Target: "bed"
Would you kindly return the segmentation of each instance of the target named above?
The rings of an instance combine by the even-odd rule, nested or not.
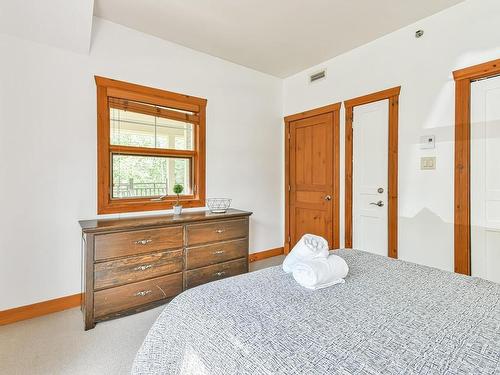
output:
[[[340,250],[335,252],[346,260],[351,269],[345,283],[314,291],[299,286],[290,275],[275,267],[207,284],[184,292],[169,303],[151,329],[135,359],[132,374],[181,374],[185,375],[252,374],[500,374],[500,285],[477,278],[465,276],[355,250]]]

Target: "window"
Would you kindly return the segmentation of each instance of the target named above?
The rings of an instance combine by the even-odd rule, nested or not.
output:
[[[96,77],[97,89],[98,124],[98,214],[169,209],[177,199],[173,191],[174,184],[180,184],[185,188],[180,198],[183,207],[201,207],[205,205],[205,119],[206,99],[188,96],[100,77]]]

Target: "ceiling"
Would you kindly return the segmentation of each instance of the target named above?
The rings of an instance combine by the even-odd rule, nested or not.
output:
[[[126,26],[259,71],[283,78],[320,63],[463,1],[455,0],[284,0],[95,0],[94,15]]]
[[[0,32],[30,40],[85,54],[89,52],[91,39],[93,7],[94,0],[14,0],[0,0]]]

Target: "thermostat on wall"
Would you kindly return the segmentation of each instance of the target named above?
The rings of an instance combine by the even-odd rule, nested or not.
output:
[[[433,135],[425,135],[427,136],[422,136],[420,139],[420,149],[434,149],[435,147],[435,136]]]

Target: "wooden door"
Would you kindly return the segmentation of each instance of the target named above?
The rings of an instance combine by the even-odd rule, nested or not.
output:
[[[388,221],[387,200],[388,178],[388,125],[389,103],[387,99],[354,107],[352,127],[353,131],[353,248],[367,251],[382,255],[388,256]]]
[[[331,249],[335,246],[333,229],[334,225],[333,219],[334,205],[337,199],[333,199],[334,191],[334,179],[339,177],[334,176],[334,112],[330,112],[289,122],[289,129],[289,238],[290,250],[305,232],[324,237],[328,242]]]

